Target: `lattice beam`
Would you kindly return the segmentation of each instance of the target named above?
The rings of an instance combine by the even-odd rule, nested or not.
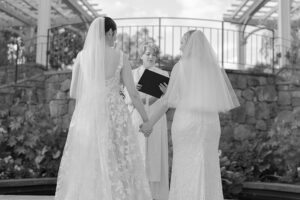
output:
[[[80,16],[80,19],[81,17],[83,21],[91,21],[94,19],[89,15],[88,15],[86,11],[73,0],[62,0],[63,4],[64,3],[76,13]]]
[[[22,15],[22,14],[18,12],[10,6],[5,3],[4,1],[0,1],[0,11],[1,11],[8,15],[29,26],[32,26],[36,24],[37,23],[33,20],[24,15]]]
[[[94,17],[98,17],[99,15],[97,12],[90,3],[87,2],[87,0],[81,0],[81,1],[91,12]]]
[[[82,20],[78,17],[72,17],[74,18],[70,18],[66,20],[61,18],[54,18],[53,21],[52,27],[55,27],[68,24],[75,24],[82,23]]]
[[[19,13],[20,12],[26,15],[27,15],[32,18],[32,22],[33,20],[34,22],[37,17],[37,15],[33,12],[24,6],[23,6],[18,3],[14,1],[8,0],[2,0],[4,1],[10,6],[15,9],[17,10],[15,11]]]
[[[239,18],[238,22],[240,23],[247,24],[247,23],[257,11],[261,8],[267,3],[271,0],[257,0],[253,2],[253,3],[245,13],[244,11],[244,14]]]
[[[63,17],[67,19],[68,19],[68,17],[64,10],[62,8],[58,7],[57,6],[56,4],[52,2],[51,6],[52,8],[53,9],[59,14]]]
[[[278,11],[278,6],[273,7],[268,13],[266,13],[262,18],[262,20],[266,20],[268,18],[274,13]]]
[[[234,17],[242,10],[245,5],[246,7],[246,4],[250,1],[248,0],[244,0],[242,4],[240,4],[240,5],[237,10],[236,10],[232,16],[232,18],[236,18]]]
[[[252,19],[248,21],[247,25],[251,25],[255,26],[259,25],[264,26],[268,28],[273,29],[276,27],[277,21],[278,20],[272,19],[268,19],[263,21],[259,19]],[[227,17],[227,19],[225,16],[224,21],[229,22],[235,24],[240,24],[238,20],[232,19],[231,17]]]
[[[96,17],[101,16],[100,12],[98,12],[102,10],[95,7],[97,4],[88,3],[90,2],[87,0],[51,0],[51,22],[52,26],[56,26],[66,24],[85,22],[90,22]],[[37,26],[38,13],[39,5],[39,0],[0,0],[0,26]]]

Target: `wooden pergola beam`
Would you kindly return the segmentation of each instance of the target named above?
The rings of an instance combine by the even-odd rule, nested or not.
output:
[[[51,5],[52,9],[53,9],[59,14],[63,17],[67,19],[68,19],[68,17],[65,13],[65,12],[62,8],[58,7],[57,6],[56,4],[52,2]]]
[[[262,18],[262,20],[265,20],[270,17],[273,13],[277,12],[278,8],[278,6],[273,7],[268,13],[266,13]]]
[[[88,9],[94,16],[94,17],[98,17],[99,15],[96,10],[95,10],[91,4],[90,4],[85,0],[81,0],[81,1]]]
[[[242,16],[238,19],[239,23],[243,23],[245,26],[247,23],[257,11],[261,8],[267,3],[271,0],[256,0]]]
[[[53,9],[64,18],[66,19],[61,21],[64,21],[62,22],[61,23],[61,24],[64,23],[68,23],[68,21],[69,19],[64,10],[63,10],[59,7],[53,2],[51,4],[51,8]],[[23,0],[24,2],[33,8],[37,10],[38,10],[37,5],[34,5],[31,1],[27,0]],[[52,23],[56,24],[55,23],[52,19],[51,17],[51,19]]]
[[[75,17],[73,18],[69,18],[67,21],[61,18],[54,18],[53,21],[52,27],[55,27],[67,24],[75,24],[82,23],[82,21],[79,17]]]
[[[38,5],[34,5],[31,1],[27,0],[23,0],[23,2],[27,4],[29,6],[36,10],[38,10],[38,7],[37,9]]]
[[[275,19],[268,19],[263,21],[259,19],[253,19],[249,20],[247,25],[256,26],[259,24],[260,25],[268,27],[266,28],[274,29],[276,24],[277,24],[277,20]],[[226,22],[228,22],[234,24],[240,24],[238,20],[232,19],[231,17],[227,18],[225,17],[222,19]]]
[[[76,13],[79,15],[83,22],[90,21],[94,20],[93,19],[92,16],[88,15],[85,10],[73,0],[62,0],[63,4],[64,3]]]
[[[29,26],[34,26],[36,22],[34,20],[30,19],[26,16],[21,14],[8,5],[3,1],[0,1],[0,11],[1,11],[8,15]]]
[[[4,0],[7,4],[15,9],[19,12],[24,13],[26,15],[27,15],[31,17],[34,22],[37,17],[37,15],[32,13],[32,12],[24,7],[20,6],[21,5],[13,1],[5,0]],[[12,3],[13,2],[15,3]]]
[[[243,4],[240,4],[239,8],[235,11],[232,17],[232,18],[236,18],[235,17],[243,8],[249,1],[250,0],[245,0],[241,3]]]
[[[241,5],[239,4],[231,4],[232,7],[239,7]],[[264,6],[264,8],[273,8],[273,6]],[[249,7],[249,5],[244,5],[247,7]]]

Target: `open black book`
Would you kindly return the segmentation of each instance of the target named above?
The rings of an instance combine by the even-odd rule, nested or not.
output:
[[[165,76],[155,72],[145,69],[145,70],[138,83],[141,87],[139,91],[148,94],[157,98],[160,98],[162,95],[163,94],[159,87],[160,83],[164,83],[168,84],[169,80],[169,78]]]

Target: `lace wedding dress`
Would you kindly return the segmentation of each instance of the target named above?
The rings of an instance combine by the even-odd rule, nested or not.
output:
[[[106,102],[108,114],[108,139],[107,143],[108,151],[108,166],[109,178],[111,186],[111,192],[112,200],[150,200],[151,198],[149,186],[146,175],[140,149],[138,144],[136,132],[133,129],[131,118],[127,105],[120,94],[121,86],[120,75],[122,67],[122,62],[121,62],[113,77],[106,80]],[[79,199],[86,200],[83,198],[90,199],[82,196],[82,190],[77,187],[65,189],[64,178],[71,179],[68,175],[68,170],[74,166],[69,165],[70,156],[76,156],[68,149],[70,149],[69,145],[75,144],[67,141],[60,167],[60,171],[56,193],[56,200],[68,199],[73,200]],[[86,163],[86,168],[81,169],[80,173],[84,173],[89,170],[93,171],[95,177],[89,184],[89,187],[94,188],[97,184],[97,171],[88,168],[90,164]],[[80,180],[75,179],[73,185],[81,185]],[[106,200],[105,198],[97,197],[100,199]],[[92,154],[97,152],[89,152]]]
[[[112,187],[112,193],[115,200],[139,200],[150,199],[149,187],[142,159],[141,151],[138,144],[137,134],[132,125],[131,116],[129,112],[128,107],[120,93],[121,88],[120,79],[120,73],[122,65],[122,61],[116,72],[114,76],[106,81],[107,89],[107,105],[109,116],[109,121],[108,125],[109,131],[109,158],[110,176]],[[123,57],[121,56],[121,61]]]
[[[121,73],[123,65],[123,54],[105,46],[104,23],[104,19],[100,17],[94,20],[89,29],[83,50],[78,54],[73,68],[70,92],[70,96],[76,99],[76,106],[72,117],[59,171],[55,196],[55,200],[152,200],[142,158],[137,139],[136,133],[133,128],[129,111],[125,102],[120,94],[121,86]],[[119,65],[109,78],[105,78],[105,70],[111,69],[111,65],[106,65],[111,61],[117,61],[113,66]]]
[[[170,107],[176,108],[172,124],[173,157],[171,183],[170,187],[169,200],[223,200],[222,186],[218,150],[220,135],[221,134],[219,116],[217,113],[227,111],[240,105],[226,74],[219,66],[212,48],[204,35],[201,31],[195,31],[190,37],[184,49],[182,57],[178,63],[173,68],[166,94],[159,100],[163,111]],[[162,114],[156,113],[149,119],[151,120]]]

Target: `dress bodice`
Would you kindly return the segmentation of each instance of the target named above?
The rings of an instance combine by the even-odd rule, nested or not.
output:
[[[113,93],[115,92],[119,93],[119,92],[121,88],[121,83],[120,76],[121,70],[121,66],[119,66],[115,72],[115,74],[113,76],[106,80],[106,86],[107,94]]]
[[[124,54],[120,53],[120,61],[118,66],[113,76],[107,79],[106,78],[105,84],[106,82],[106,93],[108,98],[114,98],[118,96],[120,96],[120,92],[122,91],[121,76],[121,71],[123,64],[123,55]]]

